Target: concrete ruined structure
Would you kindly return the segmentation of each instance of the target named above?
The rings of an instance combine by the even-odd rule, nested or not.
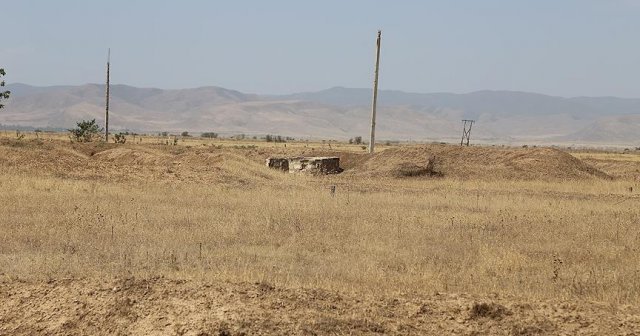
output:
[[[281,170],[286,172],[295,173],[328,174],[336,174],[341,172],[344,170],[340,166],[340,161],[339,157],[295,157],[291,158],[266,158],[266,165],[271,168]]]
[[[268,158],[266,161],[266,165],[270,168],[286,171],[289,171],[289,160],[285,158]]]

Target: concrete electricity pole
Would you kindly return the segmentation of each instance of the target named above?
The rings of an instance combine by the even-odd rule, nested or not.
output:
[[[105,113],[105,141],[108,142],[109,138],[109,110],[110,88],[110,49],[109,47],[108,52],[107,68],[106,77],[106,92]]]
[[[375,140],[376,111],[377,104],[378,82],[379,66],[380,56],[381,32],[379,29],[377,36],[377,40],[375,70],[374,78],[373,95],[372,108],[371,127],[369,149],[369,153],[374,154]]]

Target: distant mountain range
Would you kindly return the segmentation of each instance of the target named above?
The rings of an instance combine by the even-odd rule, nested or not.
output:
[[[380,140],[455,141],[461,134],[461,119],[476,119],[471,139],[485,142],[512,143],[532,141],[546,142],[640,145],[640,99],[627,99],[611,97],[588,97],[564,98],[531,93],[504,91],[481,91],[464,94],[438,93],[427,94],[382,90],[379,94],[377,133]],[[359,135],[366,138],[369,128],[371,90],[336,87],[318,92],[309,92],[278,96],[249,94],[218,87],[171,90],[112,85],[111,112],[110,125],[115,129],[149,132],[165,131],[216,132],[223,134],[277,134],[289,136],[329,139],[338,138],[344,139]],[[0,124],[40,127],[72,127],[78,120],[94,118],[103,124],[105,85],[35,87],[23,84],[7,85],[12,94],[4,109],[0,111]]]

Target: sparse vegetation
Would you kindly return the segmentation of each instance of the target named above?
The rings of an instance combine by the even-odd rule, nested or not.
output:
[[[349,193],[341,179],[335,198],[323,194],[309,197],[317,182],[292,179],[232,155],[214,167],[228,172],[201,186],[176,181],[169,186],[150,181],[159,155],[148,156],[138,169],[145,187],[130,189],[141,182],[112,184],[109,180],[127,178],[120,171],[129,159],[116,149],[95,154],[92,165],[74,172],[61,169],[60,174],[104,172],[104,177],[96,181],[39,176],[18,177],[4,167],[0,182],[6,187],[1,199],[0,219],[13,225],[0,225],[0,234],[7,238],[3,247],[12,257],[0,262],[3,273],[26,277],[47,273],[51,276],[98,274],[179,274],[196,272],[211,277],[245,282],[265,278],[279,286],[304,286],[337,289],[358,288],[377,291],[439,291],[484,294],[490,292],[546,298],[561,296],[616,302],[631,302],[640,298],[640,283],[635,277],[635,254],[630,252],[611,257],[612,252],[631,245],[639,232],[628,204],[616,204],[620,197],[628,195],[625,184],[603,180],[554,183],[506,181],[461,183],[455,180],[349,180],[351,187],[365,192]],[[172,176],[188,176],[212,164],[197,160],[197,156],[184,149],[166,158]],[[30,215],[32,209],[24,204],[36,204],[45,221]],[[197,259],[199,243],[203,243],[203,260]],[[244,183],[261,188],[229,188]],[[245,254],[243,246],[254,246],[252,254]],[[607,260],[608,270],[599,271],[603,259]],[[189,165],[171,163],[182,157]],[[560,271],[556,269],[558,257],[564,262]],[[194,178],[202,184],[203,175]]]

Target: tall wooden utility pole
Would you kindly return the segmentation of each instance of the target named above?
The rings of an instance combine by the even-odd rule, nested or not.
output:
[[[108,142],[109,138],[109,111],[110,89],[110,47],[108,50],[108,55],[106,73],[106,90],[105,113],[105,141]]]
[[[371,123],[371,127],[369,149],[370,154],[374,153],[375,141],[376,110],[377,104],[378,82],[379,66],[380,56],[381,32],[379,29],[377,36],[377,40],[375,69],[373,91],[372,112]]]

